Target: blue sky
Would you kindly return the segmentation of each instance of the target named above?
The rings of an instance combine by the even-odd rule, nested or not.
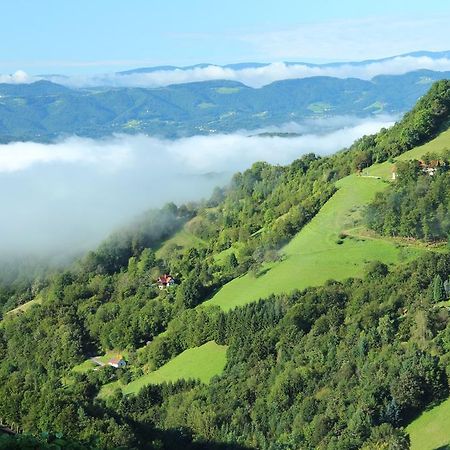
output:
[[[202,62],[221,64],[246,61],[262,61],[269,62],[285,60],[310,61],[352,60],[374,58],[417,50],[450,50],[450,2],[446,0],[421,1],[417,0],[399,0],[368,2],[362,0],[306,1],[282,0],[232,0],[222,1],[190,0],[3,0],[2,5],[0,39],[3,44],[0,54],[0,73],[11,73],[20,69],[32,74],[45,73],[92,73],[163,64],[186,65]]]

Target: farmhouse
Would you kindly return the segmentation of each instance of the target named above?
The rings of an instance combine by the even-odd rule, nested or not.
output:
[[[126,366],[126,362],[123,358],[119,357],[120,358],[113,358],[108,361],[108,365],[109,365],[115,368],[121,368]]]
[[[419,160],[419,167],[421,168],[422,172],[432,176],[436,174],[438,168],[442,165],[440,161],[438,160],[433,160],[428,162],[428,163],[422,160]]]
[[[168,274],[163,274],[165,275],[162,275],[158,278],[157,283],[160,290],[165,289],[175,284],[175,280],[172,276]]]

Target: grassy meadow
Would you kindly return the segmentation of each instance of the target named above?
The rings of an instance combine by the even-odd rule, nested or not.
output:
[[[422,414],[405,429],[409,433],[411,441],[411,450],[443,450],[450,449],[450,399],[447,400]]]
[[[212,377],[221,374],[225,367],[226,363],[226,358],[227,346],[218,345],[214,341],[210,341],[199,347],[187,349],[183,352],[158,369],[142,376],[134,380],[126,385],[122,385],[118,382],[110,383],[102,387],[99,397],[104,398],[111,394],[116,388],[120,388],[124,394],[136,394],[143,387],[150,384],[160,384],[164,382],[173,382],[183,379],[187,380],[192,379],[199,380],[204,383],[208,383]]]
[[[416,159],[420,159],[427,153],[441,153],[446,149],[450,149],[450,127],[448,130],[442,133],[437,137],[431,141],[421,146],[419,146],[409,151],[404,153],[396,158],[396,161],[404,161]],[[378,176],[384,179],[391,179],[392,175],[392,169],[394,164],[389,162],[385,162],[380,164],[375,164],[364,171],[366,173],[371,176]]]

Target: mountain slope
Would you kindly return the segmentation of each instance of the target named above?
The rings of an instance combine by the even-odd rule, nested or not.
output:
[[[29,433],[63,432],[66,436],[105,448],[197,448],[203,440],[207,448],[240,448],[271,450],[298,448],[310,449],[408,448],[408,436],[401,428],[432,403],[447,398],[449,389],[446,368],[450,355],[450,319],[443,299],[450,274],[450,259],[446,248],[441,253],[413,248],[402,263],[399,250],[390,239],[362,233],[357,226],[364,205],[371,201],[376,192],[391,187],[383,180],[354,175],[376,161],[380,163],[435,138],[448,125],[450,82],[440,81],[395,127],[361,139],[350,148],[325,159],[308,154],[284,168],[259,162],[243,173],[236,174],[227,190],[216,190],[208,201],[195,205],[168,205],[160,211],[153,211],[117,233],[72,267],[9,294],[18,302],[40,299],[26,310],[6,315],[0,323],[0,400],[0,415],[7,424],[17,424]],[[200,348],[205,344],[228,346],[224,371],[206,383],[182,381],[159,384],[155,374],[173,369],[186,349]],[[216,289],[242,280],[266,299],[259,302],[249,294],[248,304],[224,312],[216,305],[201,305]],[[124,369],[72,370],[89,356],[122,352],[129,362]],[[146,385],[140,390],[124,396],[120,390],[99,397],[100,389],[113,381],[122,388]],[[277,272],[282,284],[259,287],[260,280]],[[158,286],[158,276],[169,273],[176,278],[175,286]],[[189,368],[188,375],[201,379],[201,365]],[[331,273],[342,281],[327,282]],[[290,292],[295,287],[308,287],[302,291]],[[280,295],[269,295],[275,287]]]

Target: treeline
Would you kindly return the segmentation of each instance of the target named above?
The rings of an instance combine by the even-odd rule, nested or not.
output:
[[[441,131],[449,126],[450,98],[450,80],[442,80],[433,84],[429,92],[417,102],[416,106],[391,128],[382,130],[377,134],[364,137],[355,143],[353,147],[357,153],[354,162],[354,168],[362,169],[376,162],[382,162],[399,155],[434,138]]]
[[[433,176],[423,172],[417,161],[397,163],[397,181],[384,191],[377,194],[375,199],[368,207],[366,213],[366,221],[370,228],[381,234],[391,236],[401,236],[409,238],[422,239],[428,241],[447,240],[450,233],[450,177],[448,156],[440,157],[440,165]]]

